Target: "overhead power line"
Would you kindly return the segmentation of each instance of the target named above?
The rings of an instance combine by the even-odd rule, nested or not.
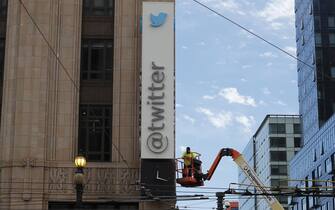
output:
[[[37,23],[32,16],[25,5],[22,0],[19,0],[20,3],[29,17],[32,22],[40,34],[50,50],[55,57],[58,62],[59,63],[66,74],[66,75],[68,78],[72,83],[79,93],[79,88],[74,80],[73,80],[65,66],[59,58],[59,54],[57,54],[55,50],[53,48],[51,44],[48,40],[44,34],[41,30]]]
[[[236,26],[240,28],[250,34],[268,44],[278,50],[282,52],[292,58],[302,63],[310,68],[314,70],[314,67],[311,65],[302,60],[288,52],[279,46],[270,41],[269,41],[261,36],[262,35],[257,34],[254,32],[248,29],[242,25],[235,21],[229,18],[215,10],[211,8],[205,4],[197,0],[191,0],[193,1],[199,5],[214,13],[224,19]]]
[[[55,57],[57,61],[60,65],[62,70],[64,71],[66,75],[73,85],[78,93],[79,93],[79,87],[75,81],[71,76],[69,72],[65,66],[62,62],[59,57],[59,55],[52,46],[51,43],[50,43],[33,17],[24,3],[23,0],[18,0],[20,4],[21,4],[28,16],[39,33],[49,49]],[[128,163],[125,159],[118,147],[111,141],[112,145],[117,151],[122,160],[127,166],[129,169],[130,167]],[[104,131],[106,135],[111,136],[105,131]]]

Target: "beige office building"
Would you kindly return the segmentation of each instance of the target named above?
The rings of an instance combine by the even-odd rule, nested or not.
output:
[[[0,161],[0,210],[43,210],[52,209],[56,210],[75,209],[76,193],[73,179],[75,170],[74,159],[80,152],[86,157],[88,163],[84,171],[85,177],[82,209],[132,210],[139,209],[174,209],[174,199],[154,201],[155,193],[151,197],[150,184],[156,185],[155,190],[164,185],[150,182],[150,178],[142,176],[146,169],[141,167],[140,119],[141,55],[142,43],[141,30],[142,0],[7,0],[0,0],[0,42],[1,98]],[[173,161],[164,159],[165,163],[169,165],[171,177],[167,183],[170,187],[161,191],[171,195],[175,194],[175,189]],[[161,162],[157,159],[151,161],[156,164]],[[141,180],[147,180],[146,187]]]

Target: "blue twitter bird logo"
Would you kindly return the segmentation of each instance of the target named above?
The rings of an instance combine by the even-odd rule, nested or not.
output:
[[[152,14],[151,15],[150,17],[151,21],[151,26],[154,27],[158,27],[162,26],[165,22],[167,17],[167,13],[161,12],[160,12],[158,16],[156,16]]]

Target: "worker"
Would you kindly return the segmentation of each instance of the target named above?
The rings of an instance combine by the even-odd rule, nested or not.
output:
[[[187,147],[186,150],[187,151],[183,153],[182,157],[184,160],[184,173],[183,173],[185,177],[188,173],[188,176],[192,176],[192,164],[195,158],[198,156],[197,153],[191,151],[190,147]]]

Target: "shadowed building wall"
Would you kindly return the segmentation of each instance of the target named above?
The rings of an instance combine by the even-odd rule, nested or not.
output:
[[[141,42],[140,21],[142,1],[138,0],[23,0],[8,0],[6,33],[0,32],[0,46],[5,39],[5,56],[3,81],[0,141],[0,210],[33,209],[74,209],[75,193],[73,184],[74,166],[74,157],[80,152],[88,158],[88,165],[85,170],[84,207],[92,209],[155,209],[170,209],[172,203],[158,202],[142,202],[140,195],[140,158],[139,130],[140,102],[139,81],[141,58]],[[2,4],[0,4],[0,27],[6,22],[2,20]],[[33,23],[29,15],[33,18],[38,27]],[[39,29],[44,34],[44,38],[40,35]]]

